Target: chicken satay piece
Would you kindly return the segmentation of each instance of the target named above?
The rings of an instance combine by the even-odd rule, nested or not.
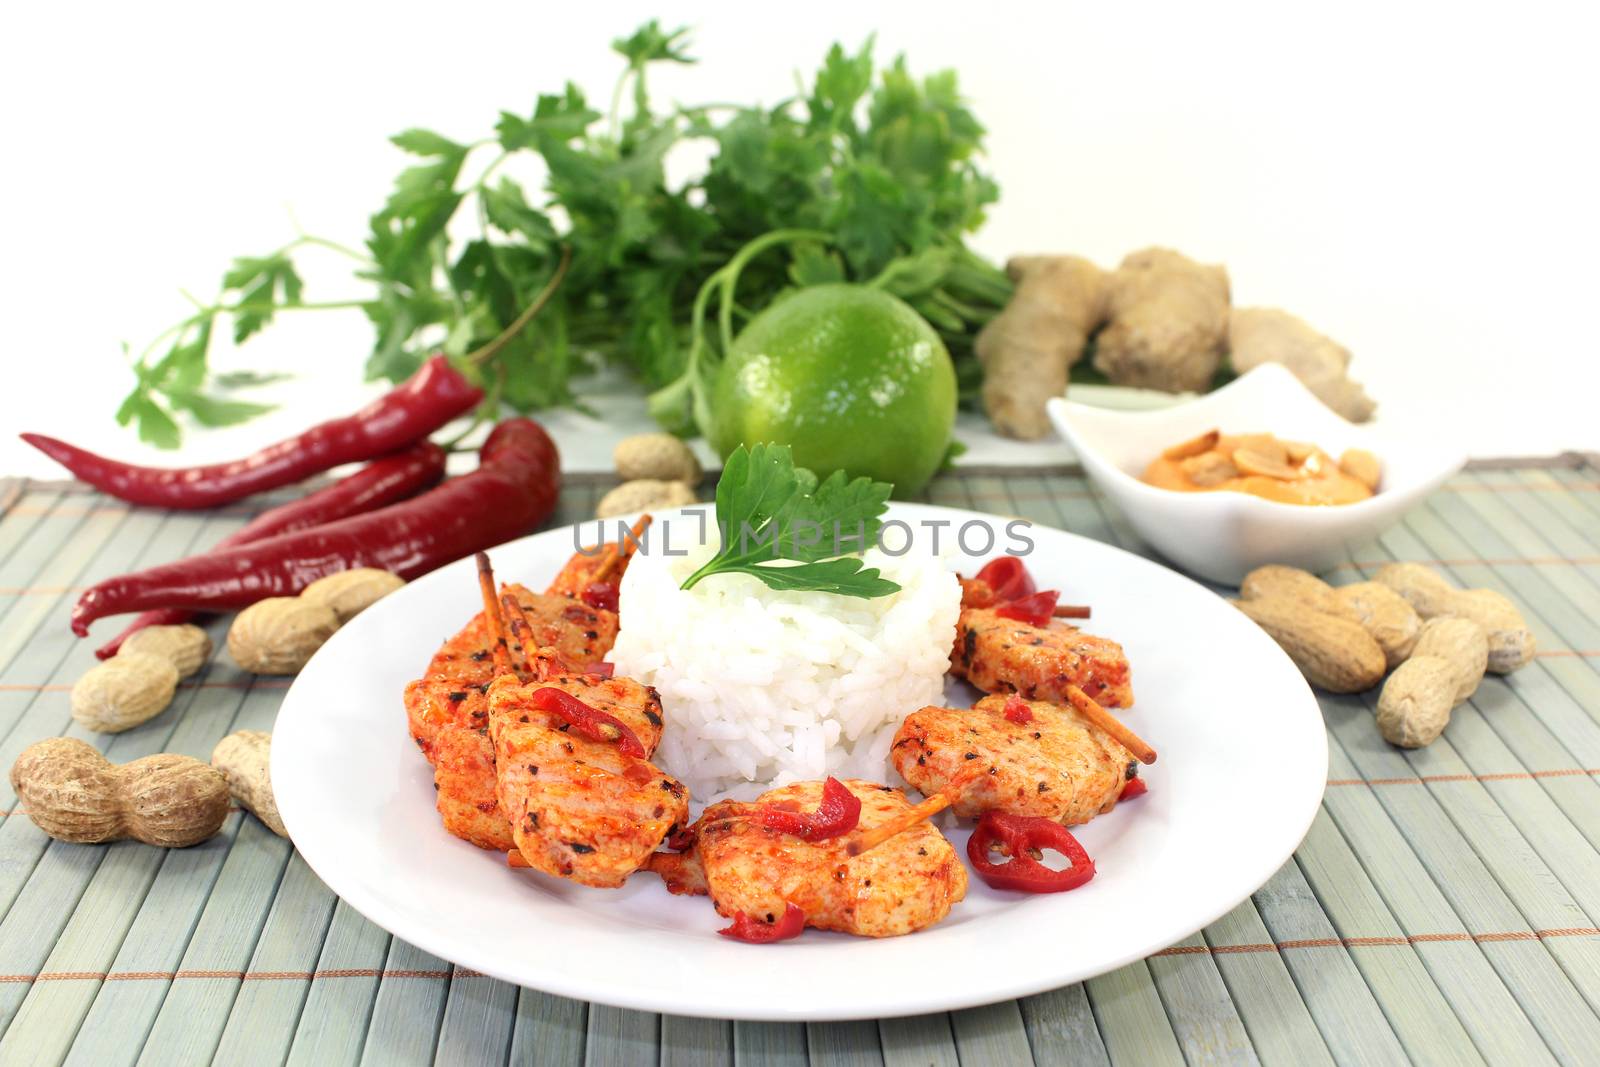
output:
[[[531,698],[538,689],[549,687],[562,690],[592,708],[616,719],[628,727],[640,741],[647,759],[653,755],[660,742],[664,724],[660,696],[656,689],[623,676],[604,678],[590,674],[552,673],[525,683],[504,677],[490,687],[488,698],[488,723],[491,737],[507,725],[529,723],[568,733],[570,725],[552,713],[531,706]]]
[[[1075,709],[1011,695],[988,695],[969,710],[930,705],[908,716],[896,733],[890,757],[904,780],[926,795],[949,794],[956,815],[973,819],[990,810],[1021,816],[1048,818],[1072,827],[1113,809],[1128,781],[1136,776],[1138,763],[1127,747]]]
[[[487,691],[496,674],[490,625],[481,612],[458,633],[446,641],[432,659],[426,676],[407,685],[404,699],[411,736],[434,768],[438,810],[447,831],[482,848],[504,851],[512,847],[510,820],[497,803]],[[541,654],[547,663],[581,666],[600,660],[615,639],[617,620],[613,612],[590,608],[568,598],[534,593],[519,584],[504,587],[521,607],[534,640],[544,645]],[[512,647],[520,655],[524,651],[520,643]],[[652,708],[659,719],[659,699]]]
[[[1029,700],[1041,700],[1068,705],[1067,687],[1075,686],[1106,707],[1127,707],[1133,704],[1130,667],[1120,644],[1058,621],[1043,627],[1000,616],[995,609],[965,609],[959,613],[951,671],[987,693],[1016,693]]]
[[[616,742],[585,737],[576,727],[535,705],[531,698],[538,689],[553,685],[632,726],[650,751],[659,740],[659,705],[653,691],[628,679],[558,678],[524,684],[506,675],[492,684],[489,695],[498,803],[510,820],[513,845],[530,868],[593,887],[618,887],[647,861],[669,833],[687,822],[688,790],[643,758],[627,755]]]
[[[482,697],[496,673],[489,623],[481,611],[437,650],[422,678],[406,686],[405,703],[412,736],[430,762],[434,761],[434,739],[439,730],[452,724],[476,730],[487,725],[487,704]],[[535,643],[575,671],[600,662],[613,645],[619,624],[614,612],[591,608],[567,598],[534,593],[521,585],[505,585],[505,592],[515,597],[530,625]],[[520,643],[513,650],[523,653]]]
[[[702,867],[709,894],[719,913],[730,918],[740,913],[769,924],[782,917],[791,902],[804,912],[807,926],[871,937],[895,936],[922,930],[942,920],[967,891],[967,873],[956,852],[936,827],[922,821],[861,855],[849,855],[850,834],[813,843],[769,827],[751,816],[752,805],[726,801],[709,807],[696,825],[695,855]],[[901,790],[869,781],[849,780],[843,782],[862,802],[859,826],[865,829],[898,816],[911,807]],[[764,793],[756,803],[809,812],[821,803],[823,782],[798,782]]]
[[[645,514],[616,542],[586,546],[571,557],[545,591],[549,594],[584,599],[589,602],[606,603],[608,598],[614,604],[616,590],[632,556],[641,547],[644,530],[653,522],[652,515]],[[591,589],[599,583],[610,587],[608,593]]]

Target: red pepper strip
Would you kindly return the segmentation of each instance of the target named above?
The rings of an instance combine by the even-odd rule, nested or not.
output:
[[[425,439],[402,451],[380,458],[342,480],[299,499],[263,512],[239,530],[218,542],[210,552],[317,525],[376,509],[407,498],[437,483],[444,474],[447,456],[442,448]],[[128,627],[95,653],[102,661],[115,655],[129,635],[151,625],[175,625],[190,621],[194,613],[181,609],[159,609],[138,615]]]
[[[584,666],[582,673],[586,675],[607,678],[613,677],[615,665],[606,661],[597,661]]]
[[[417,442],[482,401],[483,394],[442,356],[434,356],[403,384],[350,416],[325,422],[241,460],[192,468],[157,468],[132,465],[102,457],[48,436],[26,433],[20,436],[67,468],[79,479],[115,497],[139,505],[192,509],[223,505],[260,492],[289,485],[342,464],[373,459]]]
[[[860,799],[835,777],[830,776],[824,783],[821,800],[816,811],[811,813],[789,811],[773,807],[761,807],[759,815],[760,821],[766,828],[793,835],[812,842],[826,840],[840,836],[853,830],[858,824],[862,805]]]
[[[636,733],[624,723],[611,715],[589,706],[563,690],[547,686],[534,691],[529,702],[536,708],[554,715],[569,723],[582,735],[592,740],[615,743],[623,754],[643,759],[648,756]],[[606,733],[603,727],[610,727],[616,731],[615,738]]]
[[[207,611],[238,610],[266,597],[293,596],[319,577],[360,566],[388,570],[408,580],[460,558],[525,534],[539,525],[553,510],[560,487],[559,457],[551,439],[537,423],[517,417],[498,424],[481,447],[479,469],[451,480],[418,497],[361,515],[114,578],[92,587],[79,601],[72,614],[72,629],[82,637],[92,621],[101,617],[162,607]]]
[[[989,811],[982,816],[968,843],[967,854],[973,869],[984,882],[993,888],[1034,893],[1059,892],[1075,889],[1089,881],[1095,873],[1094,863],[1071,833],[1059,823],[1040,817],[1024,817]],[[1030,850],[1058,850],[1072,865],[1062,870],[1053,870],[1032,857]],[[999,865],[990,860],[990,851],[993,844],[1002,845],[1011,858]]]
[[[1043,627],[1050,623],[1060,592],[1053,590],[1045,590],[1007,602],[995,611],[998,617],[1021,621],[1034,626]]]
[[[1130,800],[1145,795],[1148,791],[1148,786],[1143,778],[1136,777],[1127,781],[1119,796],[1119,801]]]
[[[1027,724],[1033,720],[1033,716],[1027,702],[1014,694],[1007,699],[1003,709],[1004,718],[1015,724]]]
[[[731,925],[718,931],[722,936],[751,943],[769,943],[797,937],[805,927],[805,914],[797,905],[786,902],[785,913],[775,922],[765,922],[755,919],[742,912],[735,914]]]
[[[1030,573],[1019,557],[1003,555],[988,562],[975,576],[991,588],[995,603],[1003,603],[1019,599],[1035,592],[1036,587]]]
[[[619,589],[615,583],[604,581],[591,583],[586,586],[580,598],[584,604],[596,609],[610,611],[614,613],[618,611]]]

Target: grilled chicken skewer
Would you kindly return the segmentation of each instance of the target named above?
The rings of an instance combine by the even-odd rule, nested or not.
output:
[[[669,833],[687,821],[688,790],[648,762],[660,739],[663,721],[657,692],[630,679],[567,673],[557,657],[529,648],[530,624],[515,597],[505,595],[497,606],[487,558],[480,553],[480,574],[491,633],[496,635],[495,659],[506,671],[490,686],[488,733],[493,746],[496,801],[510,821],[512,845],[522,864],[552,875],[597,887],[618,887],[643,864]],[[558,712],[562,695],[578,702],[581,715],[576,721]]]
[[[822,800],[823,782],[798,782],[766,792],[754,804],[727,801],[709,806],[694,827],[695,843],[690,853],[657,853],[648,863],[674,893],[708,893],[719,914],[730,917],[743,915],[766,925],[778,921],[792,903],[804,913],[806,926],[870,937],[896,936],[921,930],[938,922],[966,895],[967,873],[955,851],[937,828],[925,822],[904,828],[871,851],[856,855],[849,848],[855,834],[814,842],[766,826],[752,813],[766,805],[799,811],[815,809]],[[860,827],[898,822],[912,807],[900,790],[869,781],[846,779],[843,783],[861,802]]]
[[[407,685],[404,697],[410,731],[420,750],[434,767],[438,809],[446,830],[480,847],[503,852],[514,847],[509,818],[499,808],[495,789],[493,747],[488,735],[489,714],[487,692],[498,673],[494,656],[496,645],[491,618],[481,611],[438,649],[422,678]],[[618,579],[631,554],[618,549],[589,555],[575,553],[549,591],[541,595],[514,583],[500,591],[515,598],[530,633],[521,643],[553,657],[572,672],[601,668],[619,630],[616,612],[594,607],[560,592],[579,570],[591,573],[595,559],[616,556],[604,577]]]
[[[1070,708],[1014,696],[987,696],[969,710],[930,706],[908,716],[896,734],[890,755],[898,771],[911,785],[930,797],[947,796],[956,815],[972,819],[992,810],[1020,816],[1044,817],[1071,827],[1113,809],[1140,762],[1153,761],[1156,753],[1079,690],[1078,699]]]

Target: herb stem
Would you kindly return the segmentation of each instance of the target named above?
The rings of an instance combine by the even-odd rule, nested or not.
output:
[[[526,327],[552,297],[566,276],[571,259],[571,247],[563,244],[560,259],[552,276],[534,300],[497,336],[464,357],[464,361],[470,366],[480,366],[489,361]]]

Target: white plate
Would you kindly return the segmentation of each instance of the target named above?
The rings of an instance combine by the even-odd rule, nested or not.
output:
[[[990,890],[974,877],[967,897],[941,925],[903,938],[871,940],[813,931],[778,945],[749,945],[716,936],[720,921],[706,898],[671,897],[656,878],[641,873],[622,890],[593,890],[505,867],[504,860],[445,834],[436,817],[431,770],[408,736],[400,693],[439,645],[480,607],[470,559],[429,575],[377,603],[337,633],[300,673],[281,707],[274,736],[271,773],[280,812],[301,855],[335,892],[374,922],[429,952],[484,973],[561,995],[643,1010],[738,1019],[822,1020],[895,1016],[996,1002],[1095,976],[1170,945],[1219,917],[1264,883],[1292,853],[1315,815],[1327,774],[1326,740],[1318,706],[1296,668],[1262,631],[1208,590],[1160,566],[1102,543],[1037,526],[1029,564],[1043,587],[1060,587],[1067,602],[1093,604],[1092,631],[1120,640],[1130,657],[1137,703],[1126,719],[1161,755],[1146,772],[1150,793],[1075,831],[1097,865],[1097,876],[1079,891],[1028,897]],[[541,587],[572,552],[574,534],[566,527],[502,546],[492,554],[498,577]],[[925,520],[983,523],[1004,535],[1005,518],[936,507],[894,504],[889,515],[915,525]],[[980,560],[957,558],[951,564],[971,574]],[[950,836],[964,850],[964,825]]]
[[[1069,443],[1097,488],[1115,503],[1143,539],[1187,571],[1232,586],[1257,566],[1275,562],[1320,572],[1346,558],[1347,548],[1370,542],[1463,466],[1466,455],[1450,443],[1386,430],[1379,424],[1352,425],[1325,406],[1291,372],[1277,364],[1263,364],[1214,392],[1160,410],[1119,411],[1054,397],[1046,407],[1057,429]],[[1349,448],[1364,448],[1379,457],[1383,470],[1378,492],[1369,499],[1348,505],[1317,507],[1279,503],[1240,492],[1175,492],[1143,483],[1141,473],[1164,449],[1215,428],[1228,433],[1269,432],[1283,438],[1312,442],[1336,457]]]

